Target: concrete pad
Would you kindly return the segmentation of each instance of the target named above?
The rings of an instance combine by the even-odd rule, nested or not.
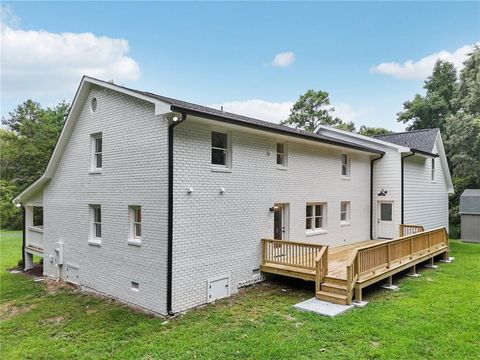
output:
[[[427,264],[423,266],[426,268],[435,269],[436,269],[439,267],[436,265]]]
[[[406,275],[409,277],[417,278],[421,276],[421,274],[419,273],[410,273]]]
[[[381,286],[382,288],[390,290],[399,290],[399,287],[395,285],[385,284]]]
[[[352,304],[355,307],[363,308],[364,307],[370,302],[366,301],[353,301]]]
[[[453,257],[449,257],[449,259],[447,260],[440,260],[440,262],[445,263],[449,263],[453,262],[455,258]]]
[[[319,300],[315,298],[312,298],[307,300],[300,303],[294,305],[295,308],[302,311],[313,312],[325,316],[333,317],[341,314],[353,308],[353,305],[341,305]]]

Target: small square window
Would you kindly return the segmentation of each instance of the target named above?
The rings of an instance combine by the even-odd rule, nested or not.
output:
[[[311,232],[325,230],[326,226],[326,220],[325,216],[326,208],[326,203],[318,203],[314,204],[306,204],[306,231]]]

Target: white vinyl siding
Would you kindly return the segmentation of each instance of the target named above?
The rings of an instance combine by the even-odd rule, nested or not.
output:
[[[407,224],[419,224],[424,226],[426,230],[438,227],[445,227],[448,231],[448,208],[449,210],[447,187],[441,161],[435,161],[435,181],[432,181],[433,169],[432,171],[433,158],[415,156],[405,159],[404,174],[405,178],[404,199],[405,213],[404,222]],[[437,148],[435,147],[432,152],[436,154]]]

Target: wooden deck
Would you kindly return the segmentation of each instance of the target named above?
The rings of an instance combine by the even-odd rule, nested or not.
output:
[[[262,239],[262,258],[261,271],[286,276],[312,281],[316,282],[316,298],[342,304],[351,304],[354,294],[356,300],[362,300],[362,288],[389,277],[410,267],[414,272],[416,264],[433,258],[442,254],[448,259],[448,236],[445,229],[441,228],[425,231],[419,225],[401,225],[400,232],[403,236],[397,239],[389,240],[367,240],[344,246],[330,248],[324,245],[278,240]]]

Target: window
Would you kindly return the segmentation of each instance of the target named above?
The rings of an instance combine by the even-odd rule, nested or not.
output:
[[[277,155],[276,162],[278,166],[282,167],[286,167],[287,165],[287,153],[286,144],[282,143],[278,143],[276,144],[277,150]]]
[[[435,181],[435,158],[432,158],[431,161],[431,181]]]
[[[341,157],[342,163],[341,172],[342,176],[347,178],[350,176],[349,172],[349,162],[348,155],[346,154],[342,154]]]
[[[33,227],[36,227],[43,228],[43,207],[39,207],[35,206],[33,208]]]
[[[94,113],[97,109],[97,100],[94,96],[94,98],[92,98],[91,103],[91,109]]]
[[[340,216],[340,220],[342,224],[348,224],[350,221],[350,202],[341,202]]]
[[[103,149],[102,140],[102,134],[101,133],[92,135],[92,169],[95,170],[101,170],[102,168],[102,147]]]
[[[229,153],[228,135],[229,134],[215,131],[211,131],[211,145],[212,149],[211,162],[212,165],[227,167],[229,166],[229,160],[230,162]]]
[[[326,204],[320,203],[316,203],[312,204],[306,204],[306,231],[308,232],[325,230],[326,226]]]
[[[142,223],[141,225],[142,220],[141,215],[141,207],[139,206],[131,206],[129,207],[130,211],[130,219],[131,229],[130,234],[131,240],[133,240],[139,242],[141,239],[141,231]]]
[[[91,240],[95,242],[99,242],[101,240],[102,234],[101,213],[101,206],[99,205],[92,205],[90,206],[91,210],[92,228],[92,233]]]

